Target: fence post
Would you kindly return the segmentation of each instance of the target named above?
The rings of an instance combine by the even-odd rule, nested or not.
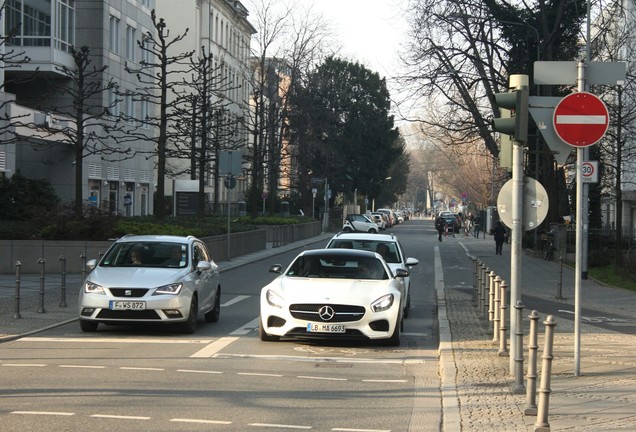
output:
[[[481,308],[481,315],[487,318],[488,317],[487,312],[487,307],[488,297],[487,288],[490,270],[487,266],[484,270],[484,275],[482,281],[482,285]]]
[[[60,307],[67,307],[66,298],[66,258],[63,254],[58,258],[61,262],[62,269],[61,274],[61,291],[60,296],[61,294],[60,301]]]
[[[524,415],[537,415],[536,394],[537,366],[537,355],[538,343],[537,345],[538,322],[539,316],[537,311],[533,310],[529,316],[530,322],[528,349],[527,387],[526,394],[526,403],[524,411]]]
[[[21,273],[21,262],[17,260],[15,264],[16,268],[16,274],[15,297],[15,305],[13,319],[21,319],[20,308],[20,295]]]
[[[497,344],[499,342],[500,320],[500,285],[502,281],[500,277],[496,275],[495,282],[494,302],[493,329],[493,344]]]
[[[494,271],[489,272],[489,281],[488,300],[489,298],[488,305],[488,311],[489,331],[493,331],[494,317],[494,303],[495,279],[496,275]]]
[[[501,302],[500,311],[500,347],[498,353],[499,357],[505,357],[509,355],[507,347],[506,332],[507,331],[506,324],[506,312],[507,308],[506,303],[506,292],[507,284],[503,280],[500,285],[500,304]]]
[[[81,264],[82,268],[82,281],[85,280],[86,276],[86,255],[83,251],[80,255]]]
[[[44,298],[45,276],[45,266],[46,260],[43,258],[39,258],[38,262],[41,266],[40,278],[39,303],[39,307],[37,311],[39,313],[45,313],[44,302]]]
[[[478,284],[478,271],[480,263],[479,259],[475,259],[474,264],[475,264],[473,270],[473,290],[472,301],[473,305],[476,305],[477,300]]]
[[[515,314],[516,318],[515,341],[516,339],[515,356],[514,360],[515,364],[515,385],[513,390],[513,394],[521,394],[525,393],[525,389],[523,379],[523,321],[522,316],[524,307],[521,301],[519,299],[515,305],[516,312]]]
[[[541,376],[541,382],[539,390],[539,395],[538,412],[534,432],[550,432],[550,427],[548,420],[549,402],[551,375],[551,369],[553,357],[552,353],[553,345],[554,328],[556,324],[551,314],[544,323],[546,327],[545,330],[545,340]]]

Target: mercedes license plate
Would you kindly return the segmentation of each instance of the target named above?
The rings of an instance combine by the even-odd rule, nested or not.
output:
[[[109,301],[109,310],[145,310],[146,303],[143,301]]]
[[[344,325],[338,324],[333,324],[311,323],[307,323],[307,332],[322,333],[345,333],[346,329]]]

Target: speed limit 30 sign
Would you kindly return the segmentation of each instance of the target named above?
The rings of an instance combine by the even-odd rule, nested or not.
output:
[[[598,167],[599,161],[585,161],[582,163],[581,172],[582,176],[581,177],[583,183],[598,183]]]

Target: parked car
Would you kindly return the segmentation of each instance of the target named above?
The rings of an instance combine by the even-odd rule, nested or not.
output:
[[[374,212],[376,213],[371,213],[370,217],[375,221],[380,231],[385,230],[387,227],[385,216],[381,213]]]
[[[394,212],[390,209],[386,208],[380,208],[382,209],[378,209],[375,211],[380,212],[386,214],[389,220],[389,228],[395,225],[397,225],[398,222]]]
[[[348,214],[345,218],[343,225],[343,231],[348,232],[362,232],[377,233],[379,229],[375,221],[371,220],[369,216],[362,214]]]
[[[384,340],[388,345],[399,346],[403,322],[403,309],[405,298],[403,284],[399,279],[408,276],[408,270],[399,269],[395,276],[379,254],[365,251],[345,249],[321,249],[302,251],[284,271],[280,263],[271,267],[270,271],[280,275],[261,290],[259,334],[262,341],[275,341],[282,337],[338,339]]]
[[[449,213],[444,213],[440,214],[445,223],[449,228],[449,232],[459,233],[460,231],[460,224],[456,215],[452,213],[448,212]]]
[[[374,252],[378,252],[387,263],[392,272],[396,275],[397,269],[405,269],[410,271],[412,267],[419,264],[419,260],[405,255],[401,244],[396,236],[392,234],[376,234],[372,235],[360,233],[351,234],[339,233],[332,237],[325,248],[346,248]],[[408,318],[411,300],[411,281],[410,276],[403,277],[406,299],[404,311],[404,318]]]
[[[86,332],[95,332],[100,324],[124,324],[137,323],[178,324],[183,332],[192,334],[196,330],[199,313],[203,313],[206,322],[217,322],[220,316],[220,302],[221,290],[219,269],[202,241],[194,237],[144,235],[138,236],[124,236],[114,243],[100,260],[89,260],[86,265],[90,271],[84,282],[79,295],[79,321],[81,329]]]

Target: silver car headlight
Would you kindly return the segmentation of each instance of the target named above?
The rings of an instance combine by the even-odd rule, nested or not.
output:
[[[271,289],[266,291],[266,299],[269,305],[275,307],[280,308],[282,309],[284,302],[283,298],[278,294],[272,290]]]
[[[171,295],[178,295],[182,289],[183,285],[182,283],[174,283],[157,288],[153,294],[154,295],[162,295],[166,294]]]
[[[381,312],[386,310],[390,308],[394,301],[394,294],[388,294],[383,296],[371,303],[371,309],[375,312]]]
[[[100,294],[105,295],[105,291],[103,287],[99,285],[92,282],[87,281],[84,285],[84,292],[88,294]]]

